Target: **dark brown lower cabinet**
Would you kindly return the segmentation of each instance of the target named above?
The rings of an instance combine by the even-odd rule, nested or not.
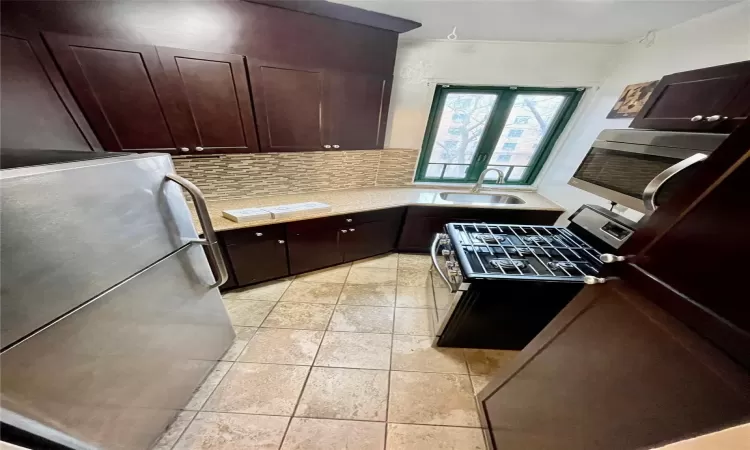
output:
[[[230,269],[238,286],[251,284],[282,277],[289,275],[285,230],[283,225],[274,225],[272,226],[241,229],[221,233],[227,255],[226,256],[230,263]]]
[[[289,266],[291,274],[297,274],[330,266],[340,263],[344,260],[339,249],[339,233],[342,228],[339,223],[340,219],[334,218],[323,218],[290,223],[287,226],[288,247],[289,255]]]
[[[352,261],[386,253],[394,249],[400,226],[400,221],[395,221],[379,221],[360,224],[341,231],[340,246],[344,262]]]
[[[506,224],[553,225],[563,212],[557,211],[511,210],[469,208],[418,206],[408,208],[401,233],[396,247],[398,251],[419,252],[427,252],[435,234],[441,232],[445,224],[452,222],[486,222]]]

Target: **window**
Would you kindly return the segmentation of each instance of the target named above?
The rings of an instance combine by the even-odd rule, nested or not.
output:
[[[560,88],[463,87],[451,85],[436,88],[415,181],[475,182],[483,170],[490,167],[500,169],[505,175],[506,183],[524,185],[533,183],[556,140],[568,121],[584,92],[575,88]],[[498,179],[494,172],[488,175],[487,180]]]

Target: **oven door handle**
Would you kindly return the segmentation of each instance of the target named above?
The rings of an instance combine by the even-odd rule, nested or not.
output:
[[[436,271],[449,287],[451,293],[455,293],[456,291],[453,286],[453,283],[450,282],[448,277],[442,272],[438,263],[437,249],[440,243],[441,237],[440,233],[437,233],[433,241],[430,252],[432,263]]]
[[[646,215],[653,213],[656,209],[655,199],[658,192],[667,181],[683,170],[693,165],[706,159],[707,155],[701,153],[697,153],[681,161],[666,169],[651,180],[644,190],[643,197],[644,206],[646,211]]]

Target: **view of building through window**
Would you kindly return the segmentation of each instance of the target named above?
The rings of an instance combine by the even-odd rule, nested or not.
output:
[[[574,108],[581,93],[571,89],[547,90],[540,92],[528,92],[507,88],[447,88],[438,88],[435,100],[435,110],[428,125],[428,134],[420,161],[417,180],[474,181],[481,171],[488,167],[498,168],[504,173],[508,182],[529,182],[529,168],[538,162],[540,155],[553,144],[547,137],[555,128],[566,109]],[[487,176],[487,180],[498,179],[494,172]]]

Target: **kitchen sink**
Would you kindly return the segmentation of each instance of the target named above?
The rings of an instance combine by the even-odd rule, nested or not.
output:
[[[479,194],[452,192],[440,192],[440,198],[446,201],[458,203],[473,203],[496,204],[523,204],[526,202],[517,196],[502,194]]]

